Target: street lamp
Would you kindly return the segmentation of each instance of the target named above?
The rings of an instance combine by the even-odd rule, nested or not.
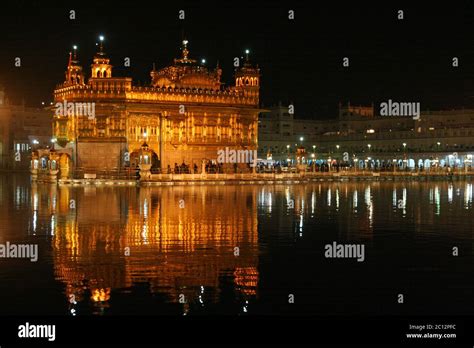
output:
[[[370,144],[367,145],[369,150],[370,151],[372,145]]]

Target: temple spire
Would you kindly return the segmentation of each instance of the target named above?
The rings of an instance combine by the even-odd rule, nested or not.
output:
[[[103,47],[103,43],[104,39],[105,39],[103,35],[100,35],[99,38],[99,52],[98,52],[100,55],[104,55]]]
[[[73,47],[73,55],[72,60],[76,62],[77,60],[77,47],[75,44]]]
[[[189,54],[189,50],[188,50],[187,46],[189,42],[187,39],[183,39],[182,44],[182,58],[178,59],[175,59],[175,63],[192,64],[196,63],[196,60],[190,59],[188,58]]]
[[[185,60],[185,62],[188,58],[189,50],[187,48],[188,40],[184,39],[182,42],[183,45],[182,50],[183,60]]]

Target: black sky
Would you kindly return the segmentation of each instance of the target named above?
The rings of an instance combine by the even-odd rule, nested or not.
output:
[[[388,99],[421,102],[422,109],[474,108],[474,82],[474,1],[462,1],[414,3],[401,1],[365,2],[330,2],[325,4],[314,1],[255,1],[161,1],[145,2],[133,1],[115,2],[111,1],[73,2],[57,5],[43,1],[32,2],[20,1],[4,6],[0,14],[0,81],[13,101],[24,99],[28,105],[40,105],[41,101],[51,101],[54,86],[63,80],[69,52],[73,44],[79,45],[79,58],[87,75],[99,33],[106,36],[105,48],[112,61],[115,76],[130,76],[144,84],[149,83],[149,72],[154,61],[161,68],[178,56],[183,29],[193,58],[205,58],[212,68],[219,61],[224,71],[224,82],[232,83],[233,57],[242,56],[245,48],[250,48],[252,61],[262,67],[262,103],[266,106],[279,102],[294,103],[298,117],[322,119],[335,117],[338,103],[350,101],[354,104],[368,104]],[[22,57],[22,68],[14,68],[14,57]],[[350,68],[342,67],[342,57],[350,57]],[[123,57],[130,57],[132,66],[123,68]],[[460,67],[452,68],[452,57],[459,57]],[[405,20],[397,20],[398,9],[404,10]],[[178,12],[185,9],[186,20],[178,20]],[[76,10],[76,20],[69,20],[69,10]],[[295,20],[288,20],[289,9],[295,10]]]

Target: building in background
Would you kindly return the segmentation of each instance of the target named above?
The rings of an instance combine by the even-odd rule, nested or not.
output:
[[[269,112],[261,115],[259,121],[259,158],[271,158],[277,161],[295,160],[297,148],[304,146],[308,155],[307,161],[316,160],[323,161],[334,160],[350,162],[364,162],[371,161],[375,163],[404,162],[410,167],[436,163],[440,165],[471,165],[474,152],[474,109],[460,109],[440,111],[422,111],[418,119],[405,116],[377,116],[373,106],[348,106],[340,105],[338,118],[333,120],[302,120],[289,115],[287,106],[271,107]]]
[[[28,107],[24,105],[11,105],[5,95],[4,89],[0,85],[0,169],[26,170],[30,167],[31,149],[37,147],[46,147],[50,144],[52,136],[52,117],[51,112],[43,108]]]

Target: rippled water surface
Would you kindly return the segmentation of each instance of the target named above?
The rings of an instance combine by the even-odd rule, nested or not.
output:
[[[36,185],[30,183],[28,176],[4,176],[0,177],[0,243],[33,243],[39,245],[39,258],[36,263],[25,259],[0,259],[0,314],[58,314],[73,315],[148,314],[194,315],[209,314],[277,314],[282,315],[305,314],[472,314],[474,309],[474,262],[473,184],[468,181],[396,182],[322,182],[292,185],[238,185],[157,187],[151,188]],[[333,242],[365,244],[365,260],[324,258],[325,245]],[[397,304],[397,294],[404,294],[405,304]],[[453,247],[459,248],[459,256],[453,256]],[[294,303],[288,303],[290,294],[294,296]]]

